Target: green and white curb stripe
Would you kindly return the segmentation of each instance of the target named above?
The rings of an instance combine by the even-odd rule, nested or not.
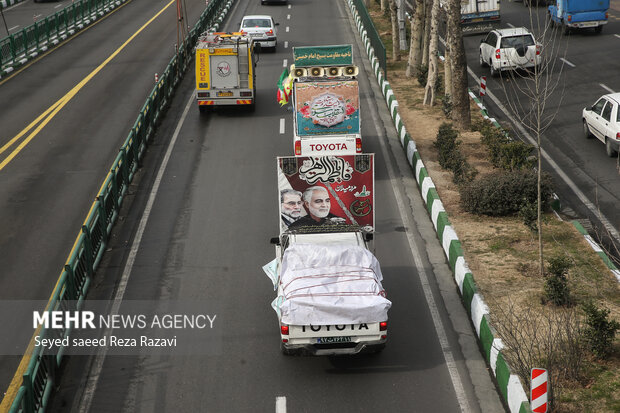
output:
[[[615,276],[618,282],[620,282],[620,271],[614,264],[602,248],[599,246],[578,221],[571,221],[577,230],[581,233],[592,248],[601,258],[605,264]]]
[[[3,9],[21,2],[25,0],[0,0],[0,9]]]
[[[490,366],[497,381],[501,394],[508,406],[511,413],[527,413],[531,411],[527,396],[517,375],[512,373],[503,356],[502,352],[504,345],[490,324],[489,310],[482,297],[478,292],[472,274],[465,261],[459,239],[451,224],[432,180],[421,159],[415,143],[407,132],[398,112],[398,104],[391,88],[379,66],[378,61],[368,39],[355,6],[351,0],[347,0],[361,37],[364,42],[369,59],[395,125],[399,139],[404,150],[408,161],[414,172],[423,199],[447,258],[462,297],[463,303],[473,323],[487,362]],[[498,123],[493,119],[494,124]]]

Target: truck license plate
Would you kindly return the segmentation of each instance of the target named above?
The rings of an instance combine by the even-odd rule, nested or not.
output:
[[[323,337],[317,338],[317,344],[339,343],[351,342],[352,340],[350,336],[341,336],[337,337]]]
[[[228,97],[233,96],[233,92],[229,91],[227,92],[217,92],[217,96],[220,97]]]

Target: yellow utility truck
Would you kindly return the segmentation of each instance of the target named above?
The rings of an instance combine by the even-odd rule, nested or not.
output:
[[[241,33],[236,32],[230,33],[215,32],[202,34],[197,43],[195,60],[196,94],[198,106],[201,112],[206,112],[209,108],[222,105],[242,105],[254,110],[256,98],[255,73],[255,68],[259,46],[255,50],[252,38]]]

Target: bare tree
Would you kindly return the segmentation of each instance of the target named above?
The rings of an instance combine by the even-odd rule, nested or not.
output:
[[[392,33],[392,57],[394,61],[401,61],[400,50],[400,36],[398,24],[398,14],[397,16],[398,9],[397,0],[390,0],[390,10]]]
[[[415,0],[415,7],[414,14],[410,20],[411,28],[411,35],[409,55],[406,71],[406,77],[413,77],[417,76],[422,60],[422,52],[425,16],[425,11],[424,0]]]
[[[583,338],[584,325],[576,307],[566,308],[543,307],[535,308],[528,304],[521,308],[509,299],[507,303],[497,304],[493,309],[495,315],[493,323],[497,330],[504,346],[503,355],[507,362],[524,383],[528,383],[531,369],[535,367],[541,367],[548,369],[550,403],[556,404],[565,382],[581,379],[586,353]]]
[[[431,30],[428,55],[429,53],[428,74],[427,83],[425,87],[424,105],[433,106],[435,103],[435,89],[438,73],[438,34],[439,12],[439,0],[433,0],[433,5],[431,11]]]
[[[453,26],[454,22],[447,18],[443,19],[444,16],[448,18],[446,11],[444,10],[442,5],[441,9],[442,13],[442,20],[445,20],[446,24],[445,42],[444,53],[444,98],[451,100],[452,90],[453,86],[452,73],[452,54],[454,30],[451,26]]]
[[[459,0],[449,0],[447,14],[447,26],[450,49],[451,82],[450,93],[452,104],[451,117],[459,128],[463,130],[469,128],[471,124],[470,104],[467,92],[467,65],[462,31],[460,23],[461,13],[461,4]],[[446,86],[449,80],[446,77]]]
[[[566,42],[560,40],[559,30],[551,25],[552,21],[538,14],[531,4],[527,7],[529,11],[529,23],[537,42],[536,47],[536,54],[541,54],[541,63],[536,65],[528,72],[516,71],[500,72],[500,77],[507,78],[499,81],[505,93],[508,107],[521,122],[523,126],[534,139],[538,160],[538,179],[537,218],[539,253],[539,273],[541,277],[545,274],[544,267],[541,189],[542,157],[541,139],[545,131],[550,127],[560,108],[563,95],[563,90],[560,96],[560,103],[554,108],[549,106],[551,97],[561,84],[561,77],[563,66],[558,57],[566,55]]]
[[[384,13],[388,6],[388,0],[381,0],[380,2],[380,6],[382,13],[383,11]]]

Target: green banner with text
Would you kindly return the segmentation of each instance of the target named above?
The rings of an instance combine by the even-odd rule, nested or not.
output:
[[[334,45],[332,46],[321,46],[299,47],[294,47],[293,50],[294,61],[295,67],[326,66],[344,66],[353,64],[352,53],[352,45]]]

